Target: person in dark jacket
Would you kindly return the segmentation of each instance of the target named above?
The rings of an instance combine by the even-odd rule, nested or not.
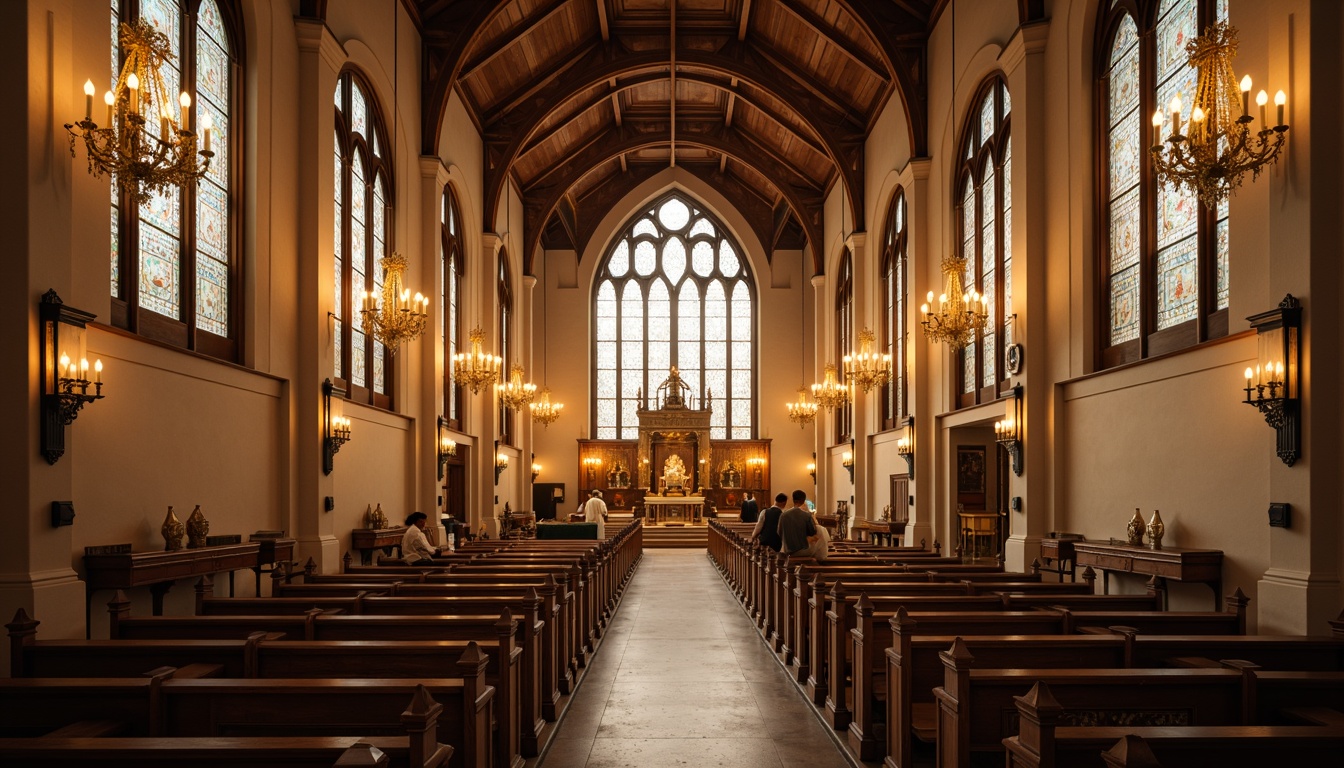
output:
[[[747,492],[740,506],[740,521],[744,523],[755,523],[759,518],[760,513],[758,504],[751,492]]]
[[[783,510],[784,505],[788,500],[788,496],[782,492],[775,496],[775,504],[764,511],[760,516],[751,534],[751,538],[776,551],[780,551],[781,543],[778,527],[778,522]]]

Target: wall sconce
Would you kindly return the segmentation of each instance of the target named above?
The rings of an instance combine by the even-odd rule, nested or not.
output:
[[[906,461],[908,469],[907,478],[913,480],[915,476],[915,469],[914,460],[915,456],[913,443],[914,427],[914,417],[909,415],[905,428],[905,433],[898,439],[896,447],[897,453]]]
[[[1022,428],[1022,385],[1013,386],[1012,396],[1006,403],[1005,420],[995,423],[996,442],[1007,450],[1012,460],[1012,470],[1017,477],[1023,475]]]
[[[590,456],[583,459],[582,463],[586,469],[589,489],[594,487],[596,471],[602,466],[602,460],[598,457]]]
[[[816,454],[815,450],[812,454],[812,461],[807,464],[807,469],[813,481],[814,485],[816,484],[816,471],[817,467],[816,462]]]
[[[65,426],[73,422],[84,405],[103,398],[101,375],[103,366],[100,359],[94,362],[94,379],[90,381],[87,354],[86,325],[97,315],[66,306],[52,288],[42,296],[39,306],[39,317],[42,324],[41,367],[41,428],[40,449],[49,464],[54,464],[64,453]],[[91,395],[88,390],[92,384],[94,390]]]
[[[531,467],[531,479],[534,484],[537,479],[543,468],[540,464],[534,462]]]
[[[444,480],[446,465],[450,457],[455,457],[457,452],[457,444],[448,434],[448,421],[440,415],[437,420],[437,448],[438,480]]]
[[[747,460],[747,464],[749,468],[754,470],[756,482],[755,487],[759,489],[763,488],[763,467],[765,463],[765,459],[761,457],[752,457]]]
[[[323,460],[323,475],[330,475],[334,468],[334,456],[351,437],[351,422],[339,412],[346,390],[337,388],[329,377],[322,385],[324,407]],[[333,395],[337,396],[333,406]]]
[[[1247,317],[1257,334],[1258,362],[1255,369],[1246,368],[1245,403],[1256,407],[1263,415],[1267,424],[1275,429],[1277,434],[1277,455],[1287,466],[1293,466],[1300,453],[1300,433],[1298,421],[1300,358],[1299,338],[1301,321],[1301,303],[1289,293],[1275,309]]]
[[[495,463],[494,467],[495,481],[495,485],[498,486],[500,476],[504,470],[508,468],[509,462],[508,456],[498,451],[499,442],[497,439],[494,443],[495,447]]]
[[[851,438],[850,445],[851,450],[845,451],[842,455],[842,465],[848,472],[851,484],[853,483],[854,471],[854,457],[853,450],[854,442]]]

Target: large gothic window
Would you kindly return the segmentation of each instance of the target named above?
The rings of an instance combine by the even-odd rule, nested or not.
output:
[[[1157,180],[1149,158],[1150,116],[1159,108],[1165,112],[1178,94],[1186,105],[1192,104],[1197,74],[1187,63],[1186,44],[1205,27],[1227,19],[1227,0],[1114,0],[1099,27],[1100,129],[1098,150],[1102,158],[1099,220],[1106,224],[1098,229],[1100,326],[1097,335],[1102,369],[1183,348],[1228,333],[1228,207],[1225,199],[1212,211],[1203,206],[1194,193]]]
[[[637,437],[637,394],[649,397],[675,364],[690,388],[695,407],[711,404],[711,437],[718,439],[748,439],[755,436],[754,377],[756,307],[753,282],[745,255],[718,221],[694,201],[675,192],[647,207],[628,223],[599,268],[595,282],[594,403],[594,435],[600,439],[633,439]]]
[[[461,209],[450,185],[443,190],[441,206],[441,230],[443,261],[443,275],[441,305],[443,309],[443,321],[442,336],[444,344],[444,416],[453,428],[461,429],[462,409],[462,394],[460,386],[451,374],[453,358],[460,351],[461,337],[461,284],[465,263]]]
[[[906,203],[903,190],[898,189],[888,211],[882,244],[881,263],[883,310],[881,325],[881,343],[885,354],[891,355],[893,379],[881,389],[882,410],[881,415],[883,430],[896,427],[897,420],[907,415],[907,329],[906,322],[907,276],[906,245],[907,241]]]
[[[334,196],[335,350],[334,377],[344,386],[350,399],[387,408],[391,408],[390,353],[366,331],[360,312],[366,294],[379,295],[382,289],[383,271],[379,262],[386,255],[391,224],[391,169],[385,154],[387,144],[382,121],[366,83],[353,71],[342,73],[335,93],[336,125],[334,144],[335,191]]]
[[[238,193],[241,144],[234,131],[240,98],[239,55],[240,27],[236,10],[227,0],[111,0],[111,83],[113,88],[122,64],[119,42],[119,24],[143,17],[167,38],[174,58],[161,70],[166,91],[173,96],[184,90],[193,97],[188,121],[199,128],[208,117],[212,127],[214,156],[205,177],[193,183],[156,195],[139,207],[113,183],[111,189],[110,286],[113,324],[149,338],[235,362],[239,360],[241,271],[238,247],[240,224]],[[157,131],[157,122],[150,120],[145,130]]]
[[[993,76],[981,86],[963,136],[962,161],[957,181],[961,252],[966,264],[962,283],[979,291],[987,298],[989,319],[985,328],[962,350],[958,378],[958,405],[963,406],[995,400],[1008,383],[1003,351],[1012,344],[1011,247],[1011,184],[1012,162],[1009,135],[1010,95],[1001,77]]]

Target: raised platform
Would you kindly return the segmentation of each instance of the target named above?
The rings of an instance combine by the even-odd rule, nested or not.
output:
[[[708,528],[705,524],[665,525],[651,525],[645,524],[643,532],[643,545],[646,549],[653,548],[691,548],[702,549],[707,548]],[[631,519],[630,514],[620,515],[612,513],[606,524],[607,535],[613,535]]]

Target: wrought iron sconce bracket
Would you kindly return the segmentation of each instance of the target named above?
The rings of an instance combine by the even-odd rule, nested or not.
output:
[[[324,475],[330,475],[334,469],[334,457],[343,445],[351,439],[350,420],[334,413],[332,403],[333,397],[344,398],[345,391],[338,388],[329,377],[323,381],[322,388],[324,409],[323,428],[323,447],[322,466]]]
[[[457,444],[447,434],[449,421],[440,415],[437,419],[437,474],[438,480],[444,480],[448,459],[457,455]]]
[[[1299,397],[1301,362],[1300,352],[1301,302],[1288,293],[1276,308],[1247,318],[1257,333],[1259,363],[1254,373],[1248,367],[1244,403],[1256,407],[1264,417],[1267,424],[1276,430],[1277,455],[1284,464],[1291,467],[1301,454],[1301,435],[1299,421]]]
[[[502,473],[508,466],[509,462],[508,457],[499,453],[500,440],[494,440],[494,482],[495,486],[499,486],[499,480]]]
[[[907,416],[906,435],[901,438],[897,441],[897,453],[906,461],[908,470],[907,475],[909,480],[915,480],[915,451],[913,441],[913,437],[915,424],[915,420],[913,416]]]
[[[842,460],[842,465],[847,470],[851,484],[854,482],[854,455],[853,451],[854,445],[854,441],[851,437],[850,444],[850,450],[844,453]]]
[[[40,451],[49,464],[55,464],[65,451],[65,427],[73,423],[84,406],[102,398],[101,361],[95,363],[95,381],[89,380],[85,334],[87,326],[97,315],[66,306],[53,289],[42,296],[39,306],[41,349],[41,420]]]
[[[1015,475],[1021,476],[1024,470],[1023,463],[1024,458],[1022,432],[1022,401],[1023,389],[1021,385],[1014,385],[1012,392],[1012,396],[1008,404],[1005,421],[996,423],[996,442],[1007,451],[1011,459],[1012,470]]]
[[[812,451],[812,461],[807,465],[808,471],[812,479],[814,486],[816,483],[816,452]]]

